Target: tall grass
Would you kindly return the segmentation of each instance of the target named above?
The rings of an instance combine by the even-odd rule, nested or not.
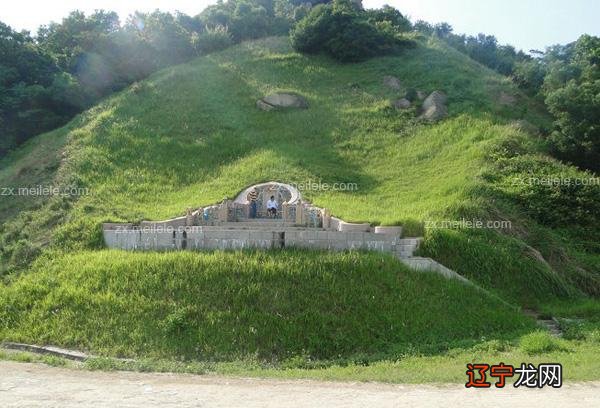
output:
[[[213,359],[256,357],[263,359],[284,359],[294,356],[331,359],[360,355],[398,356],[409,351],[437,351],[459,341],[482,338],[507,338],[533,326],[518,312],[470,287],[435,275],[410,271],[392,257],[371,253],[333,253],[309,251],[133,253],[114,251],[85,252],[37,260],[32,272],[11,285],[0,288],[0,337],[25,342],[42,342],[86,349],[108,355]]]

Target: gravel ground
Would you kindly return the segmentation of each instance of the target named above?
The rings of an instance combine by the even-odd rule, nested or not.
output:
[[[476,406],[513,407],[600,407],[600,382],[567,383],[560,389],[545,388],[535,389],[514,388],[477,390],[467,389],[460,385],[393,385],[374,383],[349,383],[300,380],[273,380],[175,374],[120,372],[100,372],[51,367],[41,364],[0,361],[0,407],[80,407],[84,406],[105,407],[243,407],[251,408],[258,407],[296,408],[309,407],[449,407],[471,405]]]

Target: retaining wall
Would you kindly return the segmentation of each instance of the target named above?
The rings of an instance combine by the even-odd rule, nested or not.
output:
[[[367,232],[349,232],[314,230],[297,230],[284,228],[280,231],[250,230],[228,230],[211,227],[195,227],[188,229],[179,229],[171,231],[156,231],[140,229],[118,230],[105,229],[103,232],[106,245],[111,248],[130,250],[167,250],[190,249],[233,249],[256,248],[261,249],[291,247],[336,250],[361,249],[388,252],[397,252],[406,245],[406,240],[401,239],[397,236]]]

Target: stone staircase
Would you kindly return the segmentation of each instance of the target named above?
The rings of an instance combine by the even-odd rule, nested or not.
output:
[[[401,238],[398,242],[395,249],[394,254],[399,258],[403,259],[412,257],[414,253],[418,247],[422,239],[423,238]]]
[[[295,238],[300,238],[313,242],[322,239],[323,235],[329,233],[328,237],[351,237],[345,239],[350,240],[354,237],[357,239],[364,234],[374,234],[360,232],[346,233],[342,233],[321,228],[298,226],[292,222],[288,222],[275,218],[254,218],[241,221],[236,221],[222,222],[212,226],[205,226],[201,228],[206,231],[228,231],[234,234],[238,231],[240,235],[261,233],[272,233],[274,237],[280,237],[286,242],[286,246],[305,246],[299,243],[297,239],[290,239],[291,245],[287,244],[286,234]],[[398,238],[388,247],[397,258],[406,259],[411,258],[421,242],[422,238]],[[324,249],[342,249],[343,245],[338,248],[333,242],[328,245],[319,246]]]
[[[265,230],[282,231],[287,229],[300,230],[324,230],[320,228],[302,227],[295,226],[295,223],[278,219],[259,218],[255,219],[246,219],[242,221],[232,222],[223,222],[214,226],[221,229],[258,230]],[[208,226],[203,228],[209,228]]]

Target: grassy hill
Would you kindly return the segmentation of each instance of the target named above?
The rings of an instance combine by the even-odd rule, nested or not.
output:
[[[53,259],[44,259],[37,262],[32,272],[0,293],[0,322],[0,334],[20,341],[56,343],[93,350],[107,355],[215,359],[238,359],[253,356],[263,359],[281,359],[304,355],[319,359],[347,358],[352,356],[395,355],[412,351],[430,352],[473,337],[489,336],[508,338],[533,327],[531,321],[497,299],[480,295],[477,289],[433,274],[421,274],[406,269],[390,256],[365,253],[318,253],[303,251],[237,253],[233,252],[194,253],[190,252],[131,254],[118,251],[88,251]]]
[[[592,297],[600,295],[600,253],[593,226],[599,201],[592,188],[574,191],[535,188],[514,180],[559,173],[575,177],[591,176],[546,157],[540,140],[517,121],[523,119],[537,127],[548,127],[547,118],[534,101],[519,93],[509,81],[440,43],[420,41],[417,47],[401,54],[344,66],[324,57],[307,57],[292,51],[286,38],[268,38],[242,44],[160,72],[114,96],[76,118],[65,127],[36,138],[0,163],[0,186],[29,186],[51,182],[63,188],[84,188],[87,194],[32,198],[19,196],[2,197],[0,238],[5,284],[0,289],[0,334],[6,338],[52,342],[111,353],[195,356],[194,347],[213,347],[205,355],[231,355],[255,352],[266,355],[305,351],[325,358],[337,354],[387,352],[408,343],[426,343],[430,340],[422,329],[444,319],[442,341],[474,340],[485,330],[516,333],[527,325],[517,312],[485,297],[483,302],[469,290],[435,278],[411,273],[391,259],[383,259],[383,272],[374,267],[369,293],[385,292],[385,297],[374,303],[361,299],[368,311],[364,321],[340,326],[340,333],[357,335],[337,345],[341,336],[327,329],[334,319],[325,312],[333,300],[354,310],[355,291],[366,284],[366,272],[378,259],[375,255],[264,254],[276,272],[267,280],[256,263],[262,255],[139,254],[103,252],[100,222],[166,218],[182,214],[185,208],[214,203],[254,183],[273,179],[291,183],[356,183],[356,191],[304,190],[305,197],[346,220],[405,225],[409,235],[426,235],[421,253],[436,259],[511,303],[574,317],[584,317],[600,307]],[[305,338],[292,331],[283,338],[257,345],[246,332],[230,350],[218,347],[233,338],[230,331],[255,327],[249,322],[235,323],[232,311],[252,310],[264,317],[269,309],[261,303],[256,308],[244,285],[256,279],[261,286],[290,295],[296,293],[288,273],[298,273],[298,294],[317,288],[315,269],[333,276],[339,263],[339,275],[310,306],[296,298],[280,307],[307,307],[307,315],[289,314],[285,328],[306,328]],[[391,107],[390,99],[402,96],[382,86],[383,75],[395,75],[408,87],[428,92],[441,90],[448,94],[449,118],[434,125],[416,122],[414,108],[400,113]],[[207,295],[240,303],[221,317],[228,323],[220,329],[206,329],[208,316],[196,321],[186,313]],[[256,99],[277,90],[298,92],[308,98],[309,110],[266,113],[255,108]],[[512,222],[509,229],[432,228],[439,222],[465,219]],[[189,271],[191,279],[216,279],[224,284],[197,288],[174,297],[156,284],[157,280],[180,287]],[[190,323],[194,333],[173,344],[160,325],[177,317],[181,312],[184,325]],[[414,329],[387,334],[376,342],[369,327],[377,327],[387,315],[395,326],[404,322]],[[548,223],[543,216],[544,199],[577,216]],[[460,329],[471,306],[465,305],[465,297],[480,305],[478,315],[469,317],[469,330]],[[107,341],[119,321],[132,331]],[[443,309],[465,306],[463,316],[440,316]],[[517,96],[516,104],[501,104],[502,92]],[[228,282],[230,272],[244,274],[240,282]],[[85,322],[84,309],[96,323],[111,318],[99,326]],[[413,297],[422,290],[429,297],[421,304]],[[66,300],[51,319],[52,303]],[[315,344],[326,344],[329,351],[320,355]],[[413,300],[405,304],[397,303],[404,295]],[[407,316],[408,306],[418,312]],[[293,272],[283,267],[291,261]]]

